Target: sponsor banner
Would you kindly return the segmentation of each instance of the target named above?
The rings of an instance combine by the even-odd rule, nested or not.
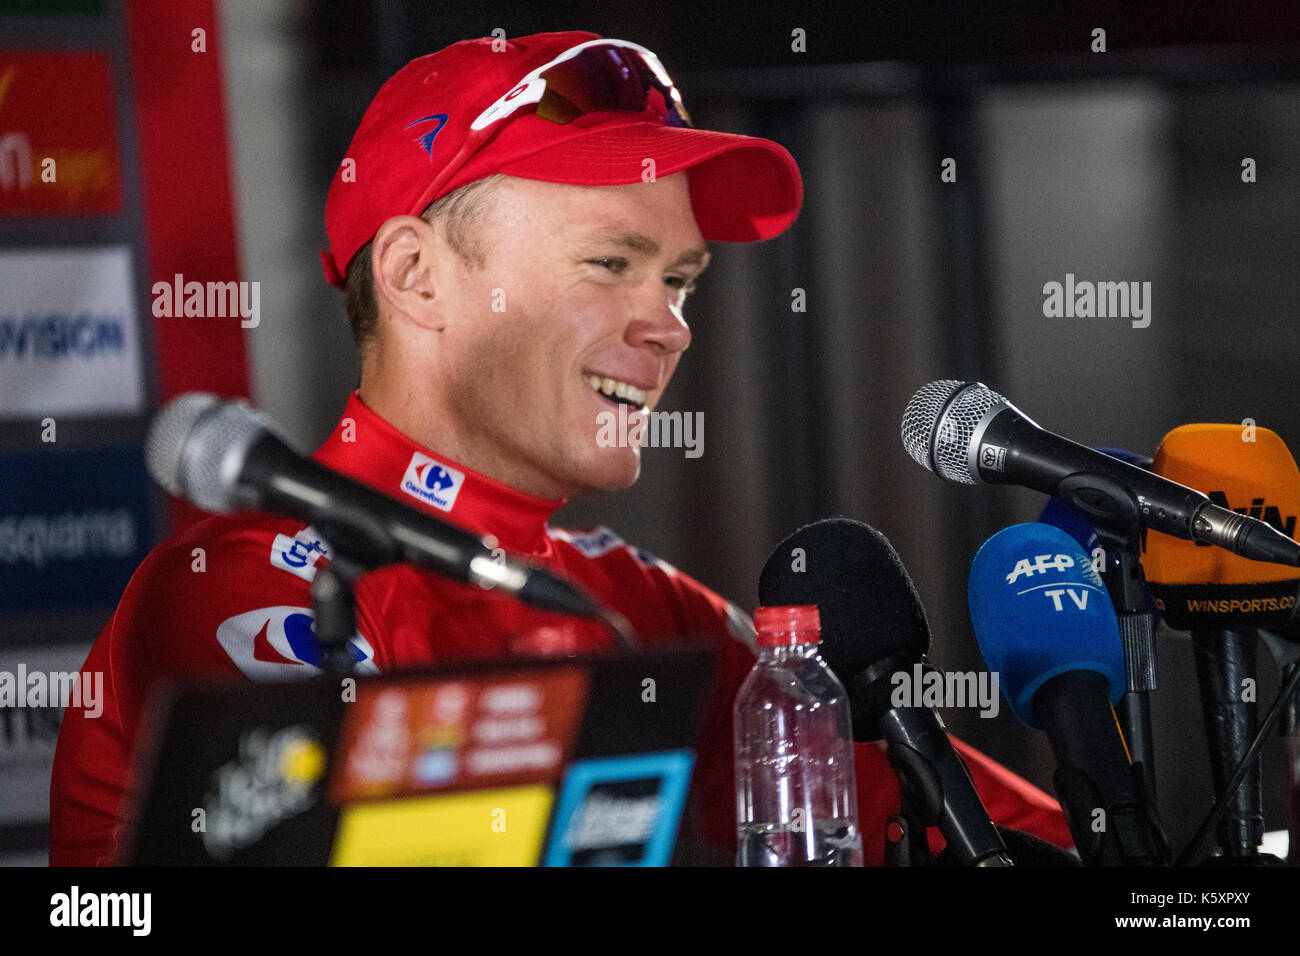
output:
[[[149,484],[142,453],[138,447],[58,451],[51,450],[0,455],[0,616],[115,606],[130,577],[149,550],[153,539]]]
[[[56,695],[49,695],[45,701],[18,700],[9,706],[0,706],[0,778],[3,782],[3,797],[0,801],[0,825],[22,824],[47,820],[49,809],[49,785],[58,732],[63,712]],[[72,674],[79,671],[89,652],[87,643],[33,647],[0,648],[0,676]],[[30,687],[35,681],[25,680],[23,685]]]
[[[123,195],[109,54],[98,52],[4,52],[0,54],[0,215],[115,213],[122,210]]]
[[[680,750],[626,757],[601,758],[577,761],[568,770],[561,793],[544,864],[548,866],[583,866],[606,865],[663,867],[669,864],[688,790],[694,762],[692,751]]]
[[[52,418],[57,426],[58,416],[129,415],[143,412],[144,400],[135,294],[127,246],[84,249],[32,250],[0,253],[0,384],[0,418]]]
[[[335,803],[386,798],[437,790],[461,790],[557,780],[574,742],[586,697],[587,676],[582,670],[562,668],[491,678],[472,677],[360,687],[356,702],[348,706],[331,797]]]

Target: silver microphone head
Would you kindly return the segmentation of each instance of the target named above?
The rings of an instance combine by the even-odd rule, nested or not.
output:
[[[974,457],[977,433],[992,413],[1010,405],[1004,397],[980,383],[955,380],[938,380],[924,386],[916,392],[906,407],[901,428],[904,447],[912,458],[944,479],[974,485],[980,480]]]
[[[250,447],[270,429],[259,414],[242,402],[225,401],[209,393],[187,393],[171,401],[151,423],[146,440],[145,453],[148,470],[156,482],[171,494],[184,498],[203,510],[220,513],[236,511],[251,505],[238,496],[238,478]]]

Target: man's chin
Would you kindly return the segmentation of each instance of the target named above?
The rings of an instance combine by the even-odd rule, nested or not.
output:
[[[601,449],[602,454],[592,461],[580,477],[585,493],[612,492],[623,490],[635,484],[640,475],[641,465],[639,450],[618,449],[619,455],[608,455],[609,449]]]

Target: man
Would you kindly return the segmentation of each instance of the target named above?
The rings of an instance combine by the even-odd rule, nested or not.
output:
[[[346,289],[349,315],[362,358],[362,381],[317,461],[495,541],[505,551],[562,571],[628,618],[646,645],[688,634],[709,639],[722,657],[694,780],[696,813],[687,838],[725,862],[735,853],[730,704],[753,659],[752,628],[743,614],[690,578],[603,529],[581,535],[549,528],[547,520],[566,497],[630,486],[640,473],[640,448],[597,442],[599,415],[625,404],[634,417],[654,409],[691,337],[682,313],[684,299],[709,260],[705,240],[750,241],[776,236],[795,219],[802,195],[798,169],[785,149],[765,140],[690,129],[680,98],[653,53],[583,32],[467,41],[412,62],[384,85],[369,108],[331,186],[325,216],[332,250],[322,256],[328,279]],[[301,524],[261,515],[212,518],[161,544],[142,564],[84,666],[105,673],[105,716],[96,722],[70,710],[61,731],[52,784],[51,863],[106,863],[116,858],[127,773],[148,689],[175,675],[234,674],[269,680],[316,671],[309,584],[330,546]],[[600,625],[530,610],[506,598],[406,566],[370,573],[357,585],[358,631],[351,648],[360,669],[371,671],[457,658],[599,650],[611,645]],[[996,820],[1068,845],[1069,835],[1056,802],[968,748],[962,749]],[[862,832],[868,861],[880,862],[885,818],[897,809],[897,783],[879,749],[857,748]]]

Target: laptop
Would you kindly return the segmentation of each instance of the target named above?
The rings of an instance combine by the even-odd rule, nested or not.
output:
[[[671,861],[686,800],[715,661],[714,651],[692,642],[635,654],[499,660],[372,676],[323,676],[291,683],[175,684],[154,705],[153,731],[145,745],[122,858],[127,865],[665,866]]]

